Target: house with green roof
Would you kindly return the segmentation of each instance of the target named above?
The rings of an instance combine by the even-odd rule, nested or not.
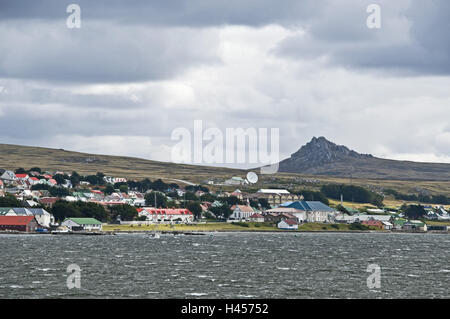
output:
[[[393,228],[396,229],[400,230],[407,221],[406,219],[402,218],[397,218],[393,220]]]
[[[94,218],[83,218],[74,217],[70,218],[66,218],[61,224],[61,226],[65,226],[69,228],[70,230],[75,231],[81,230],[88,231],[101,231],[102,229],[102,223],[96,219]]]
[[[427,225],[423,222],[419,220],[411,220],[402,225],[402,230],[411,231],[421,231],[426,232],[427,230]]]
[[[359,213],[359,210],[351,207],[345,206],[343,206],[343,207],[349,215],[354,215]]]

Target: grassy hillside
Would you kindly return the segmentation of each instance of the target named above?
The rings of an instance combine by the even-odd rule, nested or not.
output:
[[[36,166],[44,170],[70,172],[74,170],[83,174],[93,174],[97,172],[102,172],[109,175],[138,179],[148,177],[153,179],[160,178],[175,178],[192,181],[194,175],[196,182],[213,176],[222,177],[227,177],[237,174],[243,175],[244,171],[223,168],[168,163],[123,156],[115,156],[92,154],[68,151],[62,149],[58,149],[0,144],[0,168],[13,170],[19,167],[27,169]]]
[[[177,179],[198,183],[211,178],[219,178],[224,179],[233,176],[245,177],[247,171],[226,168],[188,165],[154,161],[130,157],[89,154],[58,149],[0,144],[0,168],[14,170],[20,167],[27,169],[36,166],[49,171],[60,170],[66,172],[76,171],[83,174],[93,174],[97,172],[102,172],[108,175],[137,179],[149,178],[154,179],[161,178],[166,180]],[[273,175],[259,175],[259,182],[255,185],[239,187],[241,189],[249,189],[256,190],[260,188],[268,188],[273,187],[294,189],[292,188],[317,190],[322,184],[333,183],[353,184],[373,189],[386,188],[392,188],[403,193],[416,193],[420,190],[430,192],[430,194],[445,194],[450,195],[450,181],[403,180],[348,178],[328,176],[316,176],[291,173],[278,173]],[[224,190],[234,190],[236,186],[219,186]]]

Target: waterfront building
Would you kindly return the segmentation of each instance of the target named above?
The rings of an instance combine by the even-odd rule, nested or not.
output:
[[[329,222],[334,221],[334,218],[337,212],[333,209],[319,201],[308,201],[300,200],[302,201],[288,202],[284,203],[279,206],[290,208],[294,208],[298,210],[306,212],[306,222]]]
[[[34,217],[35,216],[0,216],[0,230],[3,231],[8,230],[13,231],[30,232],[34,232],[38,226],[38,225]]]
[[[230,220],[248,220],[250,216],[254,214],[255,212],[252,207],[251,207],[247,205],[234,205],[231,207],[232,213],[229,217]]]
[[[78,218],[72,217],[70,218],[66,218],[61,224],[61,226],[65,226],[71,230],[74,231],[82,230],[89,231],[101,231],[102,229],[102,223],[96,219],[94,218]]]
[[[193,214],[190,210],[185,208],[176,209],[162,208],[147,207],[143,208],[138,208],[138,216],[145,216],[148,222],[153,223],[171,223],[175,222],[184,223],[189,223],[193,222],[194,218]]]
[[[271,216],[267,219],[270,219],[272,215],[273,216],[282,215],[288,215],[290,216],[286,218],[296,218],[299,222],[303,222],[307,221],[307,216],[306,211],[298,209],[292,207],[288,207],[278,206],[280,207],[273,208],[265,211],[268,215],[266,216]]]
[[[284,219],[286,220],[281,220],[277,225],[278,228],[284,230],[294,230],[298,229],[298,222],[293,219]]]

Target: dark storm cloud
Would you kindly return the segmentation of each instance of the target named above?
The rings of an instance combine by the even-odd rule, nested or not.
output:
[[[288,56],[292,58],[315,58],[324,57],[329,63],[350,68],[388,70],[398,74],[415,75],[445,75],[450,74],[450,41],[448,35],[450,28],[450,20],[447,15],[450,10],[450,2],[445,0],[427,1],[412,0],[395,2],[389,1],[379,1],[381,8],[382,29],[369,29],[366,25],[366,19],[369,14],[365,12],[365,8],[373,1],[362,1],[353,5],[348,1],[340,2],[330,1],[328,8],[312,20],[305,34],[294,36],[284,40],[275,51],[282,56]],[[405,4],[398,7],[399,2]]]
[[[293,0],[278,1],[274,0],[249,0],[245,1],[237,0],[180,0],[162,1],[134,0],[130,1],[108,0],[79,0],[75,1],[45,0],[38,1],[18,0],[2,1],[0,3],[0,19],[66,19],[66,6],[73,2],[81,7],[83,17],[87,19],[113,20],[118,22],[134,24],[184,26],[213,26],[225,24],[260,25],[275,23],[297,24],[299,18],[306,18],[314,15],[327,3],[323,1],[305,0],[301,1]]]
[[[207,32],[204,27],[239,24],[253,26],[278,24],[291,28],[304,30],[305,34],[290,37],[281,42],[276,51],[280,57],[303,58],[313,58],[326,57],[330,63],[350,68],[388,69],[403,73],[430,74],[448,74],[450,70],[450,42],[446,33],[450,28],[450,21],[446,15],[450,10],[450,2],[443,0],[431,2],[401,0],[395,3],[386,0],[380,1],[382,12],[382,26],[380,30],[368,29],[366,25],[367,7],[373,0],[356,1],[337,0],[304,1],[292,0],[280,2],[275,0],[223,1],[194,0],[158,1],[73,1],[81,6],[82,27],[78,29],[69,29],[65,27],[66,7],[70,2],[56,1],[4,1],[0,1],[0,77],[58,81],[94,83],[137,82],[169,79],[192,67],[204,64],[220,63],[216,46],[219,40],[212,31]]]
[[[199,64],[220,62],[217,56],[215,43],[207,33],[190,29],[172,29],[146,28],[139,26],[119,26],[108,23],[86,23],[82,28],[75,30],[69,29],[62,25],[37,21],[31,22],[16,21],[0,24],[0,77],[11,78],[38,79],[52,81],[91,82],[132,82],[165,79],[170,78],[189,68]]]

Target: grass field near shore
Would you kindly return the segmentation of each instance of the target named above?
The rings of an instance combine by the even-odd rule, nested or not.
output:
[[[117,225],[109,224],[103,226],[103,231],[127,232],[142,231],[162,231],[193,232],[230,231],[279,231],[284,232],[287,230],[279,230],[277,227],[267,223],[252,223],[254,222],[241,223],[211,222],[213,223],[185,224],[180,224],[170,225],[162,224],[157,226],[153,225]],[[350,231],[373,230],[377,229],[367,227],[355,228],[355,226],[344,224],[333,224],[311,223],[306,223],[299,226],[298,231]]]

